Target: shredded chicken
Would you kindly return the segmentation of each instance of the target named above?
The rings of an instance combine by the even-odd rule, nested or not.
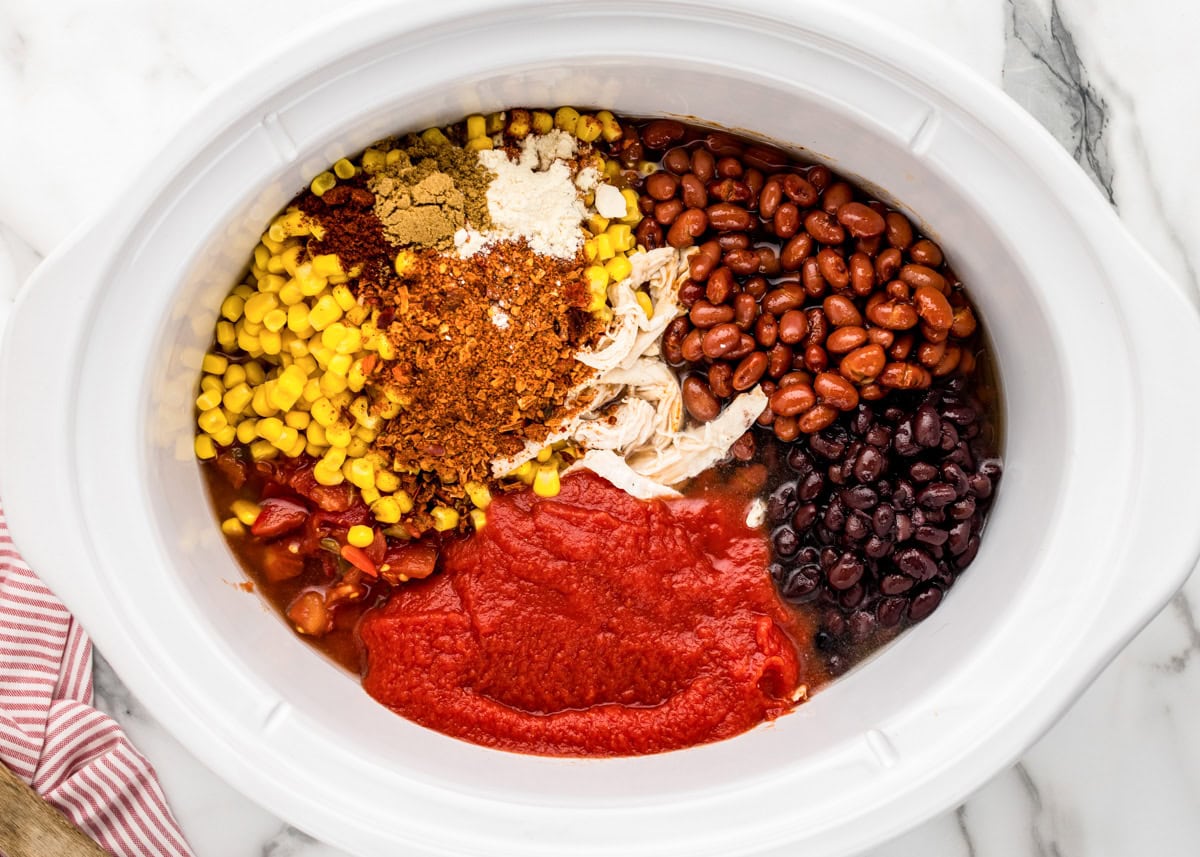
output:
[[[678,494],[674,487],[723,459],[732,443],[751,427],[766,406],[768,399],[758,386],[736,397],[714,421],[685,429],[680,385],[672,369],[662,360],[658,343],[667,326],[684,311],[678,300],[678,288],[687,277],[689,252],[663,248],[631,256],[632,272],[628,278],[609,287],[609,297],[614,319],[595,349],[575,355],[578,361],[596,370],[596,375],[573,392],[567,407],[588,401],[587,409],[546,440],[528,446],[518,454],[492,462],[492,473],[500,478],[535,456],[544,445],[571,439],[587,452],[571,469],[587,467],[634,496],[645,498]],[[649,318],[635,297],[637,291],[645,285],[654,309]]]

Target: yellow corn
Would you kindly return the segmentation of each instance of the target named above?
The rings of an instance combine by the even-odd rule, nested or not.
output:
[[[505,113],[501,111],[488,114],[486,118],[486,128],[485,132],[489,135],[497,134],[503,130],[505,122]]]
[[[205,461],[216,457],[216,448],[212,437],[206,434],[196,435],[194,442],[194,448],[197,458]]]
[[[628,259],[623,255],[616,255],[606,263],[605,268],[613,282],[619,282],[629,277],[632,271],[632,266]]]
[[[222,401],[222,395],[220,391],[209,386],[197,398],[195,402],[197,408],[202,411],[206,411],[220,406]]]
[[[533,491],[538,496],[547,498],[557,496],[560,490],[560,478],[557,468],[551,465],[544,465],[538,468],[532,484]]]
[[[230,509],[236,519],[246,526],[252,526],[259,516],[261,509],[257,504],[251,501],[243,499],[233,501],[231,505]]]
[[[633,249],[636,240],[629,225],[621,223],[611,225],[606,231],[615,249],[619,251],[627,251]]]
[[[471,151],[475,152],[483,150],[489,150],[493,148],[493,141],[488,137],[480,137],[467,141],[463,148],[467,151]]]
[[[340,468],[330,468],[325,466],[323,462],[319,462],[314,468],[313,473],[314,477],[319,484],[326,486],[335,486],[341,484],[345,480]]]
[[[236,439],[243,444],[249,444],[258,439],[257,424],[257,420],[253,419],[245,419],[240,422],[236,428]]]
[[[514,478],[526,484],[531,484],[533,480],[535,471],[535,467],[532,461],[526,461],[520,465],[508,475],[512,478]]]
[[[447,531],[455,529],[459,522],[459,513],[452,508],[444,506],[435,506],[430,513],[433,520],[434,529],[438,531]]]
[[[247,383],[241,382],[226,392],[223,398],[222,402],[225,408],[235,413],[244,413],[247,408],[250,404],[253,398],[253,392]]]
[[[238,346],[238,339],[236,329],[230,321],[219,321],[216,327],[216,340],[221,347],[227,350],[232,350]]]
[[[413,510],[413,502],[409,494],[404,491],[396,491],[393,495],[399,506],[402,514],[407,514]]]
[[[212,437],[215,443],[220,446],[229,446],[233,444],[236,439],[236,427],[231,424],[213,434]]]
[[[595,238],[585,240],[583,247],[585,259],[590,262],[596,261],[598,253]]]
[[[593,265],[584,270],[584,275],[592,295],[604,294],[609,282],[609,274],[605,266]]]
[[[653,303],[649,295],[643,291],[639,291],[635,293],[636,300],[646,316],[648,320],[652,319],[654,314],[654,308]]]
[[[638,196],[636,192],[630,188],[626,187],[620,191],[626,202],[626,208],[627,212],[626,216],[620,219],[625,223],[636,224],[643,218],[638,207]]]
[[[332,470],[333,469],[341,470],[346,460],[346,453],[344,449],[333,447],[326,452],[319,463],[320,465]]]
[[[554,125],[561,130],[569,134],[574,134],[580,115],[574,108],[565,106],[559,108],[556,112],[554,118]]]
[[[574,134],[580,141],[589,143],[599,138],[602,132],[602,126],[598,119],[589,115],[583,115],[578,117],[574,130]]]
[[[336,177],[345,180],[356,176],[357,170],[353,164],[345,158],[340,158],[333,165],[333,171]]]
[[[229,363],[225,356],[209,353],[204,356],[202,363],[202,371],[214,375],[223,375],[228,367]]]
[[[467,117],[465,122],[466,134],[467,141],[486,136],[486,121],[484,116],[477,114]]]
[[[482,529],[486,523],[486,513],[480,509],[472,509],[469,514],[473,528],[477,531]]]
[[[554,126],[554,118],[549,112],[538,110],[532,112],[531,123],[532,129],[535,134],[541,135],[548,133]]]
[[[374,488],[375,473],[373,464],[366,458],[349,459],[343,467],[343,472],[349,481],[361,489]]]
[[[315,196],[322,197],[324,193],[333,188],[336,184],[336,176],[332,173],[327,171],[319,174],[313,179],[310,185],[310,189]]]
[[[271,356],[275,356],[280,354],[282,350],[282,339],[279,333],[264,329],[258,334],[259,346],[264,354]]]
[[[469,499],[479,509],[485,509],[490,505],[492,498],[489,489],[485,484],[479,482],[469,481],[465,483],[464,487]]]
[[[434,127],[424,131],[419,135],[423,141],[430,145],[450,145],[450,142],[441,129]],[[393,153],[397,154],[396,160],[399,161],[399,152],[393,149],[393,152],[389,152],[388,158],[389,162]]]
[[[227,536],[231,537],[244,535],[246,531],[245,527],[237,517],[231,517],[224,520],[221,525],[221,531]]]
[[[321,331],[341,318],[344,313],[332,295],[323,295],[309,312],[308,323],[317,331]]]
[[[231,389],[242,383],[246,380],[246,376],[245,369],[239,364],[230,364],[223,375],[222,382],[226,389]]]
[[[366,455],[368,451],[368,443],[363,439],[354,435],[346,448],[347,454],[354,458],[360,458]]]
[[[279,453],[278,449],[268,441],[260,439],[252,442],[249,446],[250,452],[253,460],[258,461],[269,460],[277,457]]]
[[[349,528],[347,536],[347,541],[355,547],[364,548],[372,544],[374,540],[374,532],[372,528],[364,525],[355,525]]]
[[[595,237],[595,241],[597,250],[597,259],[601,261],[606,261],[612,258],[616,252],[610,235],[606,232]]]
[[[517,139],[521,139],[525,137],[530,133],[532,126],[532,118],[530,112],[524,109],[512,109],[507,129],[508,134]]]
[[[382,497],[370,505],[371,511],[377,521],[383,524],[393,524],[399,522],[402,515],[399,505],[394,497]]]
[[[247,382],[253,386],[261,385],[265,380],[265,371],[260,363],[256,360],[243,364],[246,374]]]
[[[241,318],[245,302],[243,298],[234,294],[232,294],[225,298],[221,305],[220,311],[222,316],[230,322],[236,322]]]
[[[197,423],[201,430],[209,434],[213,434],[226,426],[228,422],[225,415],[219,407],[215,407],[210,409],[203,411],[197,419]]]
[[[378,149],[370,148],[365,150],[362,156],[362,167],[365,173],[372,174],[378,172],[384,168],[386,159],[385,153]]]
[[[604,139],[609,142],[614,142],[623,136],[623,130],[613,114],[609,111],[603,110],[596,113],[596,118],[600,122],[602,131],[601,132]]]
[[[307,412],[298,411],[290,411],[285,414],[284,421],[286,425],[300,431],[306,430],[311,421],[311,417]]]
[[[394,473],[384,469],[377,469],[375,480],[375,484],[377,489],[385,493],[392,493],[399,489],[400,485],[399,477]]]

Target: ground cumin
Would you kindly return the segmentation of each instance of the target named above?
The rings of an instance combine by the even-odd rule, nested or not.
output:
[[[573,354],[593,341],[601,326],[584,308],[590,298],[582,275],[583,259],[560,261],[533,254],[523,242],[504,242],[467,260],[420,250],[396,287],[368,296],[391,321],[386,331],[398,358],[384,365],[374,381],[409,402],[400,415],[388,421],[373,447],[387,454],[399,469],[414,469],[435,475],[437,484],[414,490],[447,499],[462,497],[461,484],[469,480],[490,481],[490,460],[521,450],[527,440],[545,439],[568,394],[591,370],[576,361]]]
[[[374,195],[374,210],[382,225],[384,235],[390,243],[398,247],[432,248],[443,251],[454,250],[454,232],[467,226],[482,230],[491,226],[485,193],[493,174],[481,166],[477,154],[455,146],[429,144],[415,137],[408,137],[388,154],[394,161],[368,178],[367,185]]]

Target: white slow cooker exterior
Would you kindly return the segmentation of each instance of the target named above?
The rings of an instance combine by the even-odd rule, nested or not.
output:
[[[1133,243],[1104,201],[1054,141],[1001,94],[943,56],[842,9],[816,2],[722,4],[714,1],[599,4],[459,1],[383,7],[322,29],[209,101],[118,201],[43,265],[19,295],[0,349],[0,487],[15,538],[30,562],[75,612],[140,700],[204,761],[247,795],[323,840],[361,855],[638,855],[847,854],[883,840],[958,802],[1032,743],[1183,580],[1200,550],[1199,464],[1185,450],[1200,407],[1185,391],[1200,371],[1195,345],[1200,328],[1193,302]],[[384,135],[518,104],[566,104],[697,117],[792,144],[875,187],[929,225],[970,287],[994,343],[1005,389],[1007,470],[979,559],[934,616],[790,716],[727,742],[654,757],[606,760],[545,759],[490,751],[421,729],[374,704],[351,678],[306,647],[256,599],[231,585],[242,576],[217,533],[191,453],[192,403],[199,364],[219,303],[270,216],[326,164]]]

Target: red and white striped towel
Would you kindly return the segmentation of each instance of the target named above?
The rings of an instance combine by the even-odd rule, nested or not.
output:
[[[0,760],[81,828],[117,857],[189,857],[192,853],[172,816],[150,763],[134,749],[115,720],[93,708],[91,641],[66,609],[20,558],[9,535],[5,516],[0,508]]]

